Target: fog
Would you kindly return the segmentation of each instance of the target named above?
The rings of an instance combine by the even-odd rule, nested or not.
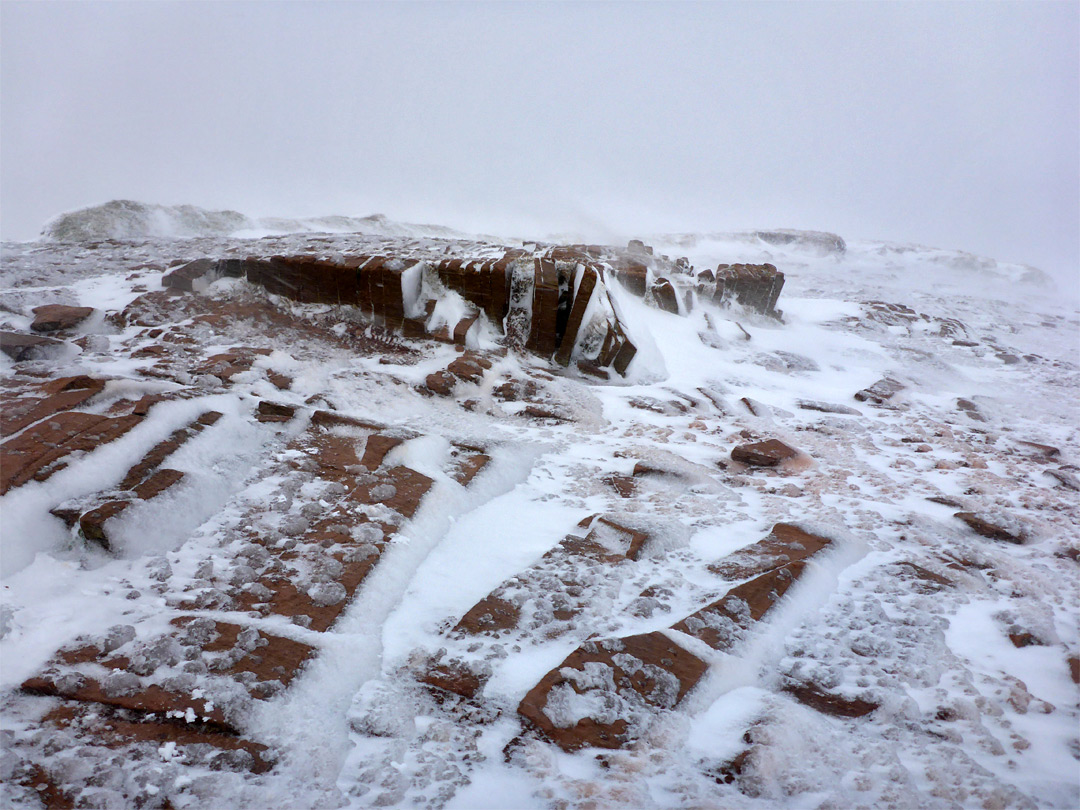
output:
[[[922,243],[1033,264],[1075,285],[1080,264],[1078,133],[1080,5],[1066,3],[720,3],[698,4],[10,3],[0,5],[0,225],[4,239],[33,239],[47,219],[60,212],[119,198],[235,209],[254,216],[384,213],[397,220],[445,224],[469,230],[535,236],[564,231],[613,241],[637,233],[783,227],[831,230],[846,237]]]

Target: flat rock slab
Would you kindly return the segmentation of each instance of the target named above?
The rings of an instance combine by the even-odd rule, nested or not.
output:
[[[672,629],[694,637],[716,650],[728,650],[741,640],[748,629],[774,607],[805,570],[806,561],[796,561],[772,570],[732,589],[720,599],[696,612],[674,625]]]
[[[208,746],[212,751],[206,761],[211,770],[226,767],[232,770],[246,770],[256,774],[267,772],[272,768],[267,746],[226,732],[208,730],[182,721],[153,720],[146,717],[124,717],[122,712],[112,712],[97,705],[92,711],[84,704],[66,701],[43,717],[43,722],[77,734],[86,744],[99,745],[112,749],[119,749],[141,744],[149,744],[155,750],[168,743],[182,747],[186,756],[197,761],[196,752],[186,746]]]
[[[769,535],[757,543],[737,551],[720,561],[709,566],[709,571],[729,579],[741,579],[759,575],[789,563],[805,559],[832,545],[831,539],[810,533],[792,524],[780,523],[774,525]]]
[[[491,461],[491,457],[482,451],[476,450],[459,451],[450,471],[450,477],[462,486],[468,486],[472,481]]]
[[[752,466],[765,467],[774,467],[786,460],[794,458],[799,455],[798,451],[776,439],[771,439],[765,441],[740,445],[732,450],[731,457],[734,461]]]
[[[38,387],[30,396],[21,397],[4,401],[0,417],[0,435],[6,437],[55,414],[75,408],[104,390],[106,380],[80,375],[81,376],[58,378]]]
[[[32,694],[49,695],[141,713],[185,720],[199,730],[239,733],[238,720],[244,712],[236,700],[238,694],[257,699],[267,699],[285,688],[314,651],[309,645],[242,626],[206,618],[182,617],[173,620],[168,633],[144,640],[134,641],[113,645],[101,640],[59,651],[43,673],[24,682],[21,689]],[[165,671],[185,660],[201,660],[209,669],[198,689],[189,691],[178,682],[156,676],[158,670]]]
[[[524,698],[517,711],[551,740],[569,752],[585,747],[619,748],[636,738],[639,725],[660,710],[673,709],[706,672],[708,663],[661,632],[657,631],[642,635],[586,642],[543,678]],[[805,570],[805,561],[794,561],[771,570],[735,588],[716,601],[675,624],[671,630],[691,636],[716,650],[726,651],[742,640],[748,630],[774,607]]]
[[[95,309],[89,307],[77,307],[54,304],[36,307],[33,311],[35,318],[30,327],[33,331],[41,333],[71,329],[92,315]]]
[[[592,575],[598,570],[605,572],[601,578],[609,582],[618,581],[620,568],[639,557],[648,535],[597,514],[582,520],[578,528],[587,530],[586,534],[570,533],[534,565],[502,583],[467,612],[455,627],[455,632],[473,635],[483,633],[496,635],[528,626],[550,638],[556,637],[570,630],[574,619],[589,607],[596,594],[598,584]]]
[[[673,709],[699,681],[708,668],[707,663],[660,632],[622,638],[586,642],[549,673],[527,694],[518,707],[518,712],[552,741],[569,752],[588,747],[614,749],[624,746],[637,736],[636,721],[662,710]]]

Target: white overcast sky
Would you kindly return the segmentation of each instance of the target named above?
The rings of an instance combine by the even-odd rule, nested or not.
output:
[[[11,2],[0,3],[0,225],[5,239],[32,239],[55,213],[120,198],[236,209],[253,215],[386,214],[393,218],[529,236],[569,230],[615,239],[637,232],[787,227],[831,230],[850,237],[916,242],[1035,264],[1062,278],[1078,276],[1080,5],[1076,2],[809,3],[448,3]]]

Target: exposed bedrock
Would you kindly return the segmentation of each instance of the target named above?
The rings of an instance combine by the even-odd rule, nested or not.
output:
[[[475,349],[480,333],[502,338],[506,344],[568,367],[571,363],[596,377],[608,367],[625,376],[637,350],[611,296],[609,285],[614,278],[629,292],[674,315],[693,308],[694,296],[725,306],[736,304],[760,314],[779,317],[775,305],[785,278],[771,265],[722,265],[716,270],[697,274],[684,257],[673,261],[634,241],[627,250],[582,245],[549,247],[531,254],[519,248],[506,249],[501,257],[429,259],[381,255],[359,255],[330,260],[308,255],[196,260],[173,269],[163,280],[164,287],[186,292],[200,292],[221,277],[242,278],[275,294],[303,303],[355,306],[380,325],[416,339],[425,337]]]

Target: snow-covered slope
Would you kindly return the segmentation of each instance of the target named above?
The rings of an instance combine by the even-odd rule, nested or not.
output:
[[[191,205],[170,206],[126,200],[114,200],[109,202],[58,215],[44,226],[42,236],[46,241],[77,242],[108,240],[181,239],[197,237],[255,237],[273,234],[308,233],[350,233],[386,236],[456,236],[461,234],[443,226],[416,225],[393,222],[379,214],[363,217],[331,216],[307,218],[287,218],[275,217],[253,218],[236,211],[211,211]]]
[[[336,260],[356,255],[497,256],[506,245],[427,234],[295,234],[244,240],[221,238],[4,244],[0,318],[9,332],[26,333],[41,303],[94,307],[54,345],[17,362],[1,356],[5,422],[0,615],[1,772],[7,804],[32,808],[44,796],[104,807],[759,808],[792,807],[1076,807],[1080,802],[1079,482],[1080,312],[1033,269],[928,248],[847,242],[831,235],[772,232],[654,237],[654,254],[688,258],[692,275],[731,262],[770,262],[786,274],[781,322],[692,294],[688,313],[665,313],[612,281],[614,304],[639,348],[627,376],[600,381],[493,342],[498,325],[465,355],[484,362],[438,395],[425,382],[464,357],[458,346],[386,332],[354,308],[295,302],[237,278],[221,278],[200,294],[161,291],[168,265],[194,259],[309,254]],[[28,467],[24,483],[6,480],[74,409],[116,433]],[[775,438],[799,453],[774,468],[742,463],[737,447]],[[92,511],[118,499],[130,504],[108,520]],[[152,479],[169,485],[133,498]]]

